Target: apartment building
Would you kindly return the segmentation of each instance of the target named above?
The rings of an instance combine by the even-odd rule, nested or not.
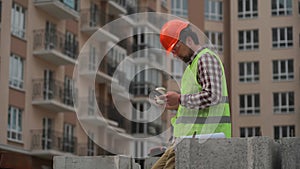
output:
[[[0,2],[0,31],[0,84],[2,88],[0,96],[1,117],[0,136],[0,168],[52,168],[52,157],[58,155],[105,155],[118,153],[119,149],[114,149],[117,144],[122,150],[135,156],[146,156],[149,148],[161,142],[159,139],[156,143],[138,141],[132,142],[136,136],[143,137],[154,135],[161,131],[166,122],[164,118],[159,119],[151,123],[143,123],[149,117],[141,115],[147,108],[147,99],[150,91],[159,86],[165,86],[163,73],[152,68],[146,64],[166,64],[162,57],[150,51],[144,50],[143,55],[139,55],[137,51],[151,47],[157,47],[158,34],[142,34],[147,29],[158,32],[159,28],[152,24],[153,18],[148,18],[145,14],[145,20],[126,20],[129,26],[121,30],[98,29],[108,23],[124,15],[138,12],[159,11],[167,13],[170,2],[157,0],[141,1],[109,0],[100,1],[96,0],[87,1],[71,0],[6,0]],[[89,79],[95,71],[94,82],[84,85],[84,92],[73,78],[73,73],[78,63],[77,60],[79,56],[86,59],[85,71],[79,75],[80,79]],[[114,81],[113,74],[122,60],[128,56],[132,58],[129,65],[119,71],[118,85],[112,85]],[[114,106],[113,94],[114,90],[118,96],[122,111],[126,111],[131,118],[135,118],[135,122],[126,119],[119,112],[120,107]],[[86,43],[96,31],[102,38],[96,43]],[[135,70],[145,70],[135,78],[132,83],[128,79]],[[138,35],[123,39],[119,39],[120,33],[129,33],[134,32]],[[96,64],[99,55],[104,55],[100,66]],[[150,55],[154,62],[149,63],[143,57]],[[130,100],[120,99],[129,92]],[[130,91],[125,91],[127,83],[131,83]],[[115,137],[115,132],[125,137]],[[134,51],[138,54],[130,56]],[[102,112],[99,117],[98,108]]]
[[[233,132],[234,136],[246,137],[262,135],[277,139],[284,137],[298,137],[300,133],[299,92],[299,64],[300,45],[299,38],[300,24],[299,20],[300,16],[299,9],[300,2],[293,0],[285,0],[281,1],[277,0],[260,1],[256,0],[239,0],[237,1],[231,1],[230,5],[231,52],[231,102],[233,117]]]
[[[250,0],[236,0],[232,1],[210,0],[197,1],[199,5],[193,4],[189,1],[177,0],[172,0],[172,13],[188,19],[202,30],[214,46],[217,47],[219,54],[224,64],[229,93],[232,117],[233,137],[268,136],[275,139],[286,137],[295,137],[299,136],[299,106],[297,105],[299,97],[299,58],[299,23],[300,1],[290,0],[270,0],[266,1]],[[195,8],[199,9],[200,13],[204,14],[204,19],[194,20],[195,15],[190,12],[195,12]],[[179,80],[183,70],[177,68],[178,72],[174,73]],[[189,17],[184,16],[186,8]]]

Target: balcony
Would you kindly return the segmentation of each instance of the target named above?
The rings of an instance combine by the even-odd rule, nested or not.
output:
[[[46,109],[55,112],[73,112],[75,111],[73,105],[73,96],[72,89],[66,88],[63,82],[61,82],[54,80],[50,80],[48,81],[44,79],[34,79],[32,83],[33,83],[32,104]]]
[[[50,130],[45,130],[39,129],[41,130],[31,130],[31,150],[33,155],[37,156],[42,158],[51,159],[55,156],[62,155],[73,155],[77,153],[76,148],[77,150],[77,138],[75,137],[64,137],[62,133],[56,131]]]
[[[152,29],[158,32],[160,31],[160,29],[167,20],[163,17],[159,17],[161,16],[156,14],[158,13],[153,13],[156,12],[151,9],[152,8],[145,7],[140,7],[136,10],[141,13],[143,13],[134,18],[135,22],[139,25],[146,25]]]
[[[113,67],[105,61],[102,61],[99,67],[101,68],[97,69],[97,67],[96,63],[93,62],[88,60],[89,59],[83,59],[82,60],[83,56],[80,61],[80,71],[81,75],[89,80],[95,80],[96,83],[102,84],[106,83],[107,84],[111,84],[112,82],[116,82],[117,84],[117,80],[112,77],[114,72],[116,68]]]
[[[126,5],[126,0],[108,0],[109,8],[108,8],[110,13],[115,14],[113,15],[126,14],[127,12],[127,7],[126,9],[127,3]]]
[[[97,155],[97,150],[98,146],[96,144],[92,143],[91,142],[89,146],[88,143],[80,143],[79,145],[78,143],[78,148],[77,155],[80,156],[93,156]]]
[[[65,35],[59,32],[50,33],[50,32],[43,30],[35,30],[33,34],[34,35],[33,46],[33,55],[34,55],[42,59],[50,62],[58,66],[63,65],[75,64],[78,54],[78,47],[79,49],[78,41],[74,39],[75,40],[66,40],[66,39]]]
[[[103,117],[104,111],[103,113],[101,109],[101,115],[98,110],[98,106],[96,103],[96,98],[94,98],[91,100],[88,99],[90,98],[82,98],[80,99],[79,100],[79,105],[77,114],[78,118],[82,124],[97,126],[105,126],[107,123],[107,119]]]
[[[57,18],[62,19],[74,19],[78,20],[79,18],[79,0],[34,0],[34,5],[44,11],[48,13]]]
[[[104,42],[109,41],[118,42],[119,40],[119,38],[112,33],[109,29],[107,25],[105,28],[107,29],[102,28],[104,25],[110,22],[110,19],[109,19],[111,16],[103,12],[98,10],[94,11],[92,11],[89,9],[83,9],[80,14],[81,16],[81,31],[87,35],[90,36],[97,32],[97,40],[101,41],[99,42]]]

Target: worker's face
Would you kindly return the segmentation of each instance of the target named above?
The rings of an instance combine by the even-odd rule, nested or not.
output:
[[[176,57],[177,57],[182,60],[186,63],[189,62],[194,53],[192,49],[191,49],[183,43],[179,41],[177,43],[172,50],[173,55]]]

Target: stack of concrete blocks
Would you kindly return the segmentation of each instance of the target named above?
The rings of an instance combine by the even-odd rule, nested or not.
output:
[[[279,169],[281,168],[279,152],[280,148],[280,144],[275,142],[274,140],[267,137],[252,137],[254,138],[240,139],[242,138],[222,139],[210,139],[206,140],[186,139],[182,140],[176,147],[176,168],[179,169],[223,169]]]
[[[144,168],[142,169],[151,169],[151,168],[159,158],[160,157],[147,157],[149,158],[145,158],[144,164]]]
[[[133,158],[131,158],[123,156],[86,156],[82,157],[76,156],[69,157],[63,156],[56,156],[58,157],[54,157],[54,161],[53,168],[56,169],[139,169],[141,168],[139,164],[135,163]]]
[[[284,138],[280,140],[281,146],[280,153],[281,157],[282,169],[300,169],[300,138]]]
[[[285,138],[275,141],[268,137],[254,137],[250,138],[213,139],[204,140],[190,139],[184,139],[176,145],[176,169],[300,169],[300,138]],[[159,158],[160,157],[150,157],[145,159],[143,167],[136,163],[135,163],[133,158],[121,156],[102,156],[80,157],[76,156],[70,157],[59,156],[54,158],[54,169],[142,169],[150,169]]]

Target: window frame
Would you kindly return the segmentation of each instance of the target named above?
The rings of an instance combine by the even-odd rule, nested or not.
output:
[[[24,88],[24,70],[25,62],[23,58],[15,54],[11,53],[10,57],[9,74],[9,86],[16,89],[23,90]]]
[[[260,114],[260,95],[257,93],[253,93],[255,94],[243,94],[239,95],[239,114],[242,115],[256,115]],[[252,97],[249,99],[251,99],[250,104],[254,106],[252,106],[248,105],[249,101],[248,102],[248,97]],[[242,99],[244,100],[244,104],[243,102],[244,107],[240,106],[242,105]],[[256,102],[256,101],[256,96],[258,100],[258,102]],[[258,103],[258,106],[254,105],[257,103]],[[243,97],[245,98],[242,98]]]
[[[222,1],[210,0],[205,0],[205,18],[206,20],[217,21],[223,21],[223,3]],[[220,10],[221,8],[221,12]]]
[[[295,129],[295,125],[275,125],[273,129],[274,129],[274,138],[275,140],[286,137],[294,137],[296,136],[295,132],[296,134]],[[286,136],[283,136],[284,129],[286,129]],[[276,132],[277,129],[279,133]],[[292,131],[294,132],[291,132]]]
[[[258,50],[259,48],[259,30],[257,29],[253,29],[251,30],[239,30],[238,33],[238,50],[241,51]],[[249,32],[250,34],[250,40],[247,39],[247,36]],[[257,43],[256,41],[257,38]]]
[[[285,60],[273,60],[272,63],[272,80],[275,81],[287,81],[294,80],[295,77],[294,72],[295,72],[294,67],[294,60],[292,59],[287,59]],[[285,70],[282,70],[282,64],[286,65],[285,66]],[[292,64],[292,72],[288,72],[291,71],[288,69],[291,69],[289,65]],[[277,69],[278,73],[276,75],[275,72]],[[274,77],[278,77],[277,79]],[[286,78],[283,78],[284,77]]]
[[[293,14],[293,0],[273,0],[271,2],[271,15],[274,16],[288,16]],[[284,6],[282,8],[278,7],[280,6],[279,2],[280,4],[280,1],[283,1],[284,4],[281,4],[282,5]],[[290,7],[286,6],[289,4],[290,4]],[[276,4],[274,4],[274,1],[276,1]],[[290,1],[289,3],[287,2]],[[281,13],[282,12],[284,13]]]
[[[259,69],[259,61],[253,61],[249,62],[239,62],[239,82],[244,83],[258,82],[260,80],[259,78],[260,74]],[[251,74],[248,74],[248,67],[250,63],[251,69]],[[244,73],[242,76],[241,73],[241,65],[243,68]],[[257,65],[257,74],[255,74],[256,67]]]
[[[21,142],[23,141],[22,128],[22,120],[23,110],[19,108],[13,106],[9,106],[8,111],[7,131],[7,139],[11,141]],[[13,134],[15,134],[15,138],[13,138]],[[12,118],[15,117],[16,119]],[[15,126],[15,127],[13,126],[14,124]],[[14,115],[12,114],[15,113]]]
[[[253,137],[257,136],[261,136],[261,130],[260,126],[254,126],[252,127],[240,127],[240,137],[243,138]],[[244,137],[242,134],[244,131]],[[241,131],[244,130],[243,132]],[[257,132],[258,129],[258,134]]]
[[[12,35],[13,35],[22,39],[25,39],[26,29],[26,11],[25,7],[22,6],[14,2],[13,1],[11,12],[11,31]]]
[[[258,16],[258,4],[257,0],[249,0],[250,5],[249,8],[248,12],[247,10],[247,5],[246,1],[248,0],[238,0],[238,18],[245,19],[257,18]],[[256,1],[256,11],[254,8],[254,1]],[[242,8],[241,10],[240,8],[240,3],[243,3],[241,4]]]
[[[180,16],[186,18],[188,17],[188,4],[186,0],[172,0],[171,3],[171,11],[173,15]],[[178,3],[179,1],[179,5]]]
[[[182,76],[185,69],[184,67],[185,65],[181,60],[174,58],[172,58],[171,63],[171,70],[173,78],[174,79],[178,82],[181,82]]]
[[[273,113],[276,114],[290,114],[295,113],[295,93],[291,91],[287,92],[274,92],[273,95]],[[277,98],[278,100],[278,105],[275,105],[276,103],[275,99]],[[285,104],[285,105],[282,104],[286,103]],[[283,110],[286,109],[286,111]]]
[[[213,46],[217,49],[218,49],[218,52],[222,52],[223,50],[224,39],[223,36],[223,32],[207,31],[206,30],[205,34],[210,41]],[[220,37],[221,39],[221,40],[219,39]]]
[[[272,47],[273,49],[288,48],[292,48],[293,46],[293,27],[291,26],[287,26],[289,27],[278,27],[272,28]],[[281,33],[284,33],[284,39],[281,39]],[[275,34],[276,32],[276,36],[274,36]],[[282,32],[283,31],[285,32]],[[289,39],[290,38],[292,39]]]

